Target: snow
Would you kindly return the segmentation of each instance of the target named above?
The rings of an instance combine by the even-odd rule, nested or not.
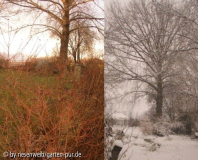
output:
[[[138,127],[128,127],[124,126],[114,125],[112,129],[113,129],[113,133],[114,132],[118,130],[119,130],[123,131],[126,137],[132,136],[135,137],[142,136],[143,134],[140,128]]]
[[[198,137],[198,132],[197,133],[196,131],[195,136]]]
[[[135,144],[131,148],[130,147],[126,153],[126,156],[121,159],[124,160],[128,158],[130,158],[130,160],[138,159],[139,160],[183,160],[194,160],[198,159],[198,153],[197,155],[198,149],[198,142],[194,141],[192,141],[189,137],[181,136],[171,136],[172,140],[168,141],[167,139],[166,141],[166,137],[161,137],[155,138],[155,140],[154,141],[162,145],[155,151],[149,151],[148,148],[149,147],[148,142],[142,141],[142,139],[138,139]],[[122,149],[125,150],[127,149],[127,146],[126,146]],[[129,157],[131,152],[132,153],[133,153],[131,157]]]
[[[120,140],[115,140],[113,144],[113,147],[111,148],[114,148],[114,146],[117,146],[122,148],[123,146],[123,142]]]
[[[120,129],[124,131],[125,132],[125,136],[122,141],[123,141],[123,147],[119,155],[119,160],[197,160],[198,158],[198,140],[196,139],[191,139],[191,138],[187,136],[177,135],[172,135],[164,137],[158,137],[151,135],[147,136],[142,134],[140,128],[125,127],[125,128],[118,126],[113,126],[114,131],[115,130]]]
[[[113,113],[112,116],[113,119],[124,120],[128,120],[128,117],[122,113]]]

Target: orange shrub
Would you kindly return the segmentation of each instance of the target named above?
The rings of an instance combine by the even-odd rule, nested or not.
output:
[[[0,102],[0,134],[1,138],[0,143],[0,157],[4,151],[11,151],[15,153],[23,152],[26,153],[36,153],[41,151],[51,153],[55,152],[60,153],[65,153],[70,152],[76,153],[77,151],[83,155],[80,159],[89,160],[95,160],[104,159],[104,112],[104,68],[103,61],[97,59],[97,63],[91,61],[87,62],[86,70],[79,82],[71,81],[72,76],[67,80],[68,76],[62,79],[58,76],[48,79],[52,77],[44,76],[42,80],[36,80],[39,78],[26,72],[14,71],[10,70],[5,73],[1,72],[0,73],[3,78],[1,81]],[[21,159],[37,159],[35,158],[18,158]],[[57,159],[66,159],[64,158],[54,158]],[[68,83],[72,83],[71,87]]]

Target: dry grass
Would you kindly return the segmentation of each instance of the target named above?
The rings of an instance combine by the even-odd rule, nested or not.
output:
[[[11,151],[15,153],[22,152],[26,153],[39,152],[41,151],[50,153],[57,152],[61,153],[72,152],[79,152],[83,154],[81,159],[92,160],[100,160],[104,159],[104,127],[103,123],[104,107],[104,66],[103,61],[96,59],[87,61],[84,73],[79,81],[75,81],[74,75],[67,74],[67,76],[63,79],[58,76],[47,76],[37,75],[19,70],[8,70],[0,72],[1,81],[0,102],[0,134],[1,138],[0,143],[0,157],[4,151]],[[62,158],[54,158],[58,160]]]

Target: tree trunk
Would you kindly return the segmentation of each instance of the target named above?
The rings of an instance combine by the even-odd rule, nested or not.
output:
[[[64,67],[68,59],[68,51],[69,35],[70,31],[69,30],[70,25],[69,20],[69,11],[68,4],[66,3],[64,4],[65,12],[63,16],[62,32],[61,40],[60,53],[60,60],[63,66],[64,64]]]
[[[61,77],[64,77],[66,73],[67,67],[66,68],[68,57],[68,52],[69,36],[70,30],[69,30],[70,25],[69,18],[69,3],[65,1],[64,4],[64,14],[62,18],[63,19],[62,24],[62,33],[61,37],[60,54],[60,67],[59,65],[60,69],[60,73]]]
[[[67,52],[68,54],[68,47],[69,35],[69,31],[68,33],[67,28],[69,27],[65,26],[64,25],[61,39],[60,54],[60,59],[63,64],[65,64],[66,60],[67,62],[68,57]]]
[[[80,44],[81,44],[80,40],[80,36],[79,27],[78,29],[78,40],[77,53],[77,62],[80,63]]]
[[[80,47],[78,47],[77,57],[78,61],[79,64],[80,62]]]
[[[74,48],[73,52],[73,56],[75,64],[77,62],[76,55],[76,50]]]
[[[156,115],[159,117],[163,116],[162,115],[163,101],[163,93],[162,78],[160,74],[158,77],[157,88],[158,88],[156,100]]]

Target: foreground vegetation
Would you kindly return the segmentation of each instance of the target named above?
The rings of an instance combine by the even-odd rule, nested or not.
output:
[[[103,119],[104,105],[104,65],[102,60],[96,59],[86,60],[83,73],[80,77],[80,79],[76,79],[76,75],[68,72],[63,78],[58,74],[53,74],[47,75],[25,70],[24,68],[12,69],[2,69],[0,73],[0,134],[1,138],[0,143],[0,157],[6,151],[11,151],[14,153],[22,152],[27,153],[38,153],[39,151],[50,153],[56,152],[61,153],[76,153],[77,151],[82,154],[81,159],[104,159],[103,155],[104,151],[103,147],[104,131]]]

